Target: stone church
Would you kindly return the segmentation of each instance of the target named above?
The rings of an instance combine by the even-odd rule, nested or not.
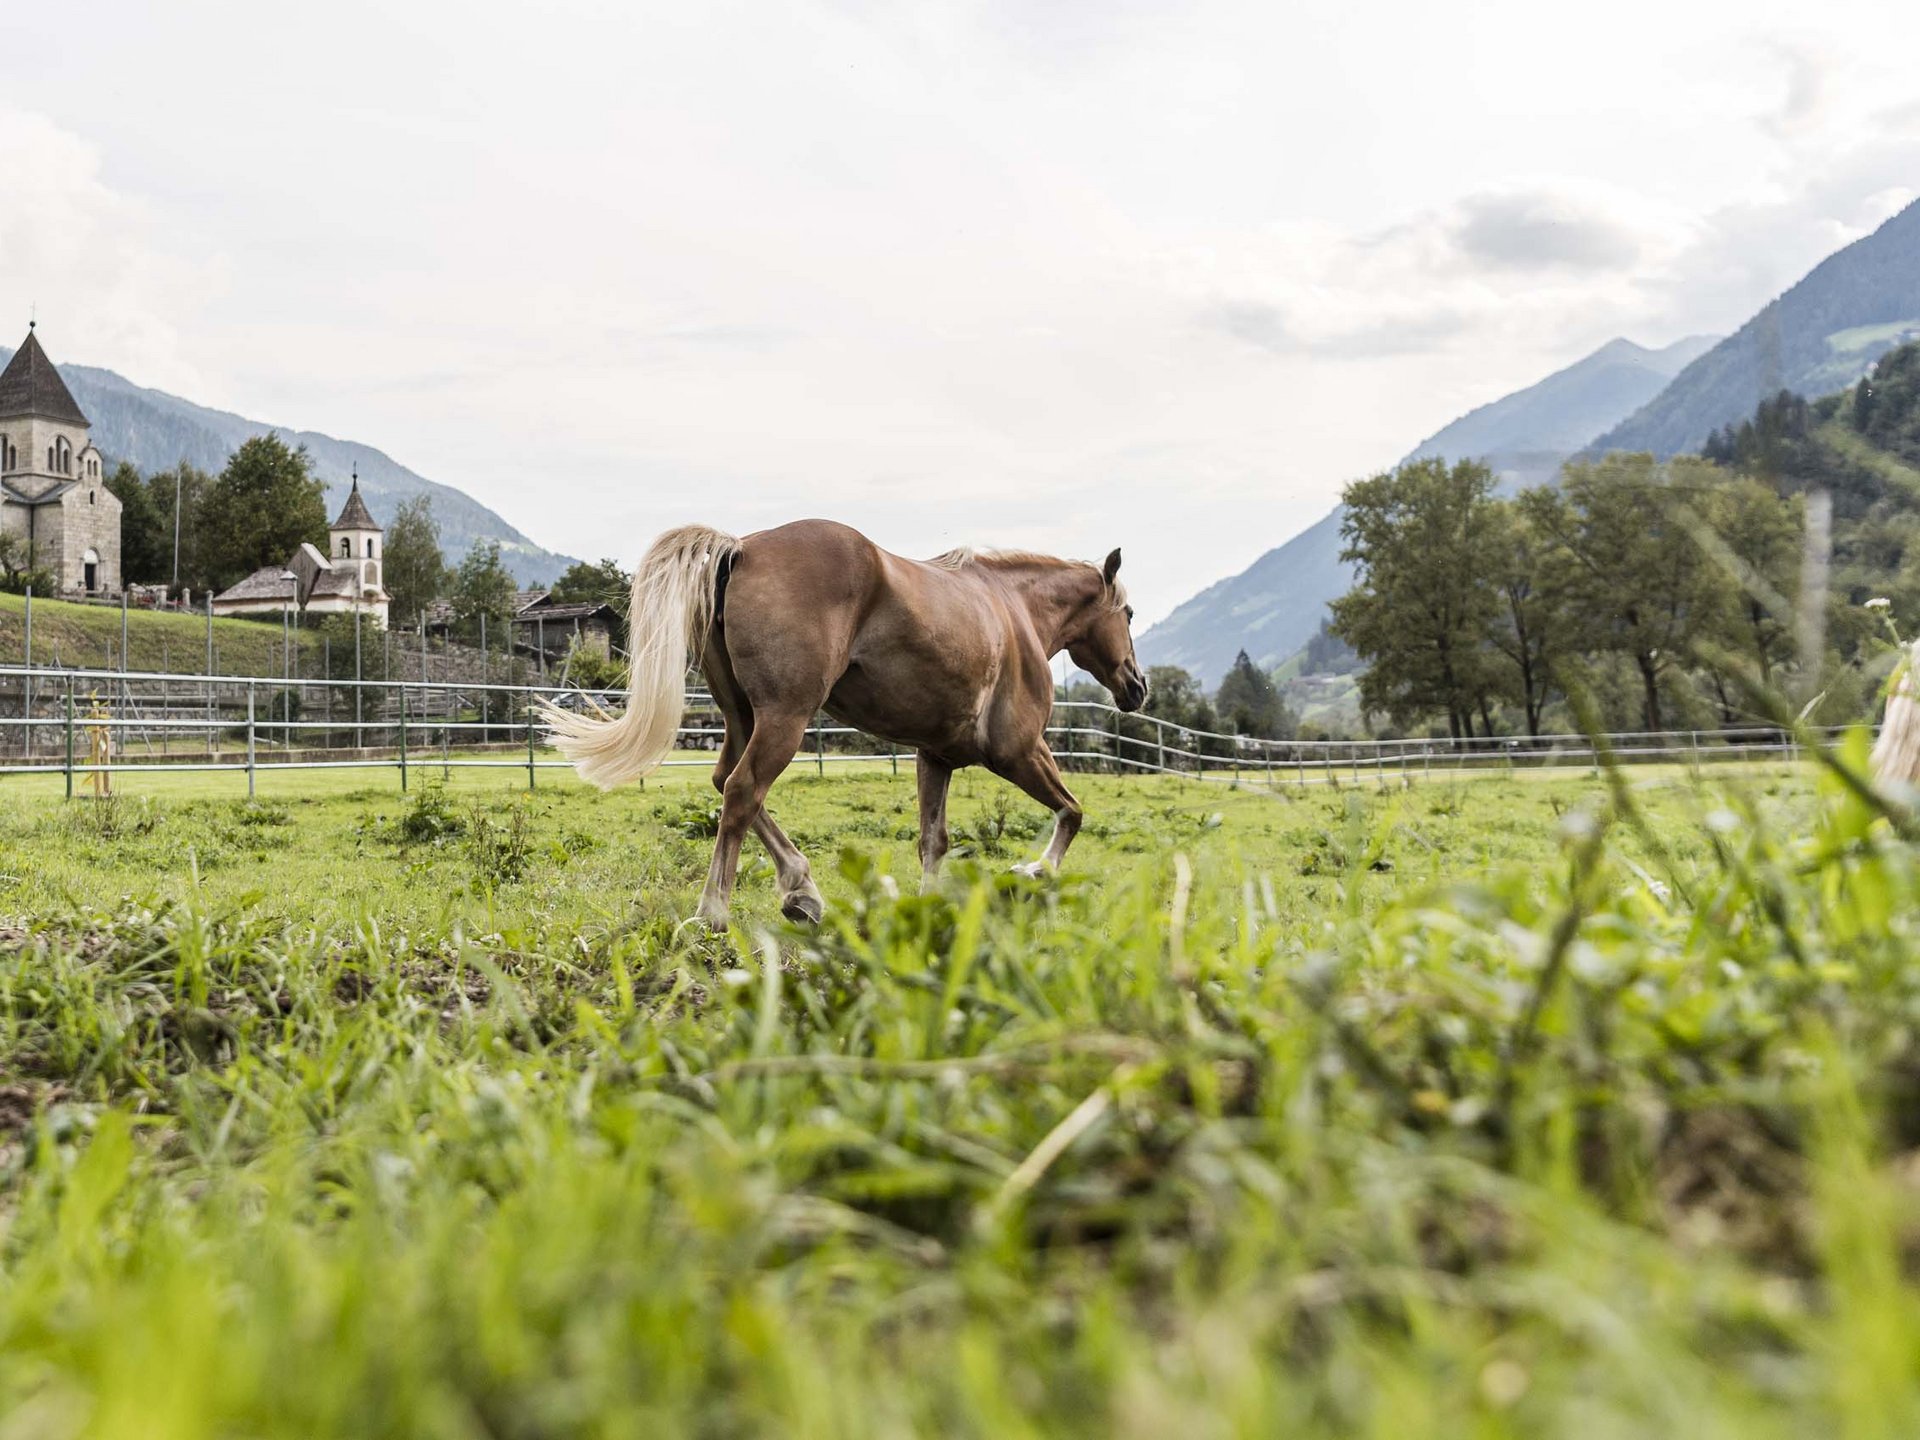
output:
[[[30,327],[28,335],[0,376],[0,531],[18,538],[16,564],[28,569],[43,569],[53,576],[55,594],[70,597],[120,593],[121,501],[106,488],[103,458],[90,441],[90,425]]]
[[[387,626],[391,599],[382,582],[383,530],[369,512],[359,491],[356,470],[348,497],[338,518],[330,526],[328,553],[323,555],[312,543],[303,543],[284,565],[263,567],[211,599],[215,615],[280,615],[286,612],[317,614],[366,614],[379,629]]]

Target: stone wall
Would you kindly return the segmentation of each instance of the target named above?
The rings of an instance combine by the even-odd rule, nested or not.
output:
[[[62,518],[57,577],[62,592],[84,589],[85,580],[85,554],[91,548],[98,557],[94,593],[117,594],[121,583],[121,501],[100,481],[82,481],[64,495],[58,508]],[[50,564],[54,552],[46,551]]]

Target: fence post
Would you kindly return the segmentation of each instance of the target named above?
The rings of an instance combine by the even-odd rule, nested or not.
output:
[[[364,738],[362,730],[363,716],[363,679],[361,627],[361,612],[357,600],[354,611],[354,651],[355,673],[354,708],[355,717],[354,746],[356,750],[364,747]]]
[[[407,691],[403,686],[400,692],[400,706],[398,744],[398,758],[401,786],[404,795],[408,789],[408,756],[407,752],[408,732]]]
[[[24,663],[28,672],[23,678],[23,755],[30,759],[33,752],[34,731],[31,723],[33,700],[33,590],[29,584],[24,591],[25,635]]]
[[[1167,769],[1166,761],[1165,730],[1164,722],[1155,716],[1157,744],[1157,761],[1158,769],[1164,773]]]
[[[534,719],[535,711],[532,690],[529,686],[525,692],[526,706],[526,723],[528,786],[530,792],[534,791],[536,770],[535,753],[535,728]]]
[[[206,626],[205,643],[207,722],[208,758],[210,762],[217,758],[217,689],[212,679],[214,672],[214,648],[212,594],[210,588],[205,595],[205,614]]]
[[[256,694],[254,685],[250,680],[246,686],[247,704],[246,755],[246,764],[248,796],[251,800],[255,795],[255,741],[256,737],[255,720],[255,708]]]
[[[75,701],[73,676],[69,673],[66,680],[65,711],[65,792],[67,800],[72,800],[74,785],[74,753]]]
[[[824,778],[824,727],[820,723],[820,716],[816,712],[814,727],[817,775]]]

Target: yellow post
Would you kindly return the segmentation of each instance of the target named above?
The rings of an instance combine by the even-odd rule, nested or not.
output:
[[[90,698],[88,735],[88,760],[89,770],[84,782],[96,797],[105,797],[111,794],[110,766],[112,754],[110,711],[96,690]]]

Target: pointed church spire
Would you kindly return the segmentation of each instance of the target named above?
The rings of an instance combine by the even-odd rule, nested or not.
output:
[[[358,490],[357,462],[353,467],[349,494],[338,517],[329,529],[337,532],[345,530],[382,532],[382,528],[374,520]]]
[[[38,340],[31,321],[29,333],[0,376],[0,419],[36,416],[83,428],[90,425]]]

